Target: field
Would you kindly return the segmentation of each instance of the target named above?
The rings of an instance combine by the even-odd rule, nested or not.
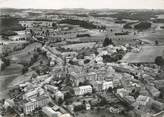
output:
[[[19,75],[18,77],[14,78],[14,81],[13,79],[11,83],[10,81],[10,86],[9,84],[8,88],[11,88],[17,85],[18,85],[23,82],[30,80],[30,79],[33,73],[34,74],[36,73],[32,71],[29,72],[27,72],[27,73],[23,75]]]
[[[24,30],[24,29],[19,23],[18,19],[17,19],[13,17],[7,16],[9,17],[0,17],[0,22],[1,20],[0,24],[1,28],[0,29],[0,34],[7,33],[5,32],[11,31],[12,32],[13,31]]]
[[[114,116],[119,117],[126,117],[124,115],[118,114],[116,115],[111,113],[104,110],[99,110],[99,112],[93,111],[88,112],[84,112],[78,113],[77,117],[116,117]]]
[[[69,49],[78,50],[79,50],[83,48],[91,48],[97,43],[93,42],[91,43],[85,43],[73,44],[62,46],[63,48],[67,49],[71,48]]]
[[[156,57],[158,56],[162,56],[164,53],[164,46],[143,46],[140,52],[136,53],[132,52],[126,54],[121,61],[123,62],[132,63],[154,63]]]
[[[41,45],[40,43],[34,43],[32,44],[31,44],[26,47],[22,50],[18,51],[12,53],[9,57],[12,61],[19,63],[21,62],[25,62],[30,60],[33,54],[30,54],[33,53],[34,49],[42,46]],[[29,54],[28,55],[29,52],[31,53]]]
[[[160,45],[163,45],[164,43],[164,30],[157,30],[159,31],[151,32],[145,32],[141,35],[138,36],[138,39],[139,37],[142,41],[142,39],[146,39],[153,42],[156,40],[158,40]]]
[[[19,64],[12,64],[5,69],[5,70],[0,72],[0,99],[3,98],[5,98],[7,94],[8,87],[13,80],[18,76],[21,74],[22,68],[23,66]]]
[[[162,15],[157,15],[158,17],[158,19],[164,19],[164,14],[160,14]]]

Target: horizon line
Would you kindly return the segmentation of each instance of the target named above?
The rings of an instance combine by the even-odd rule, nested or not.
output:
[[[79,7],[75,8],[77,7],[73,8],[67,8],[69,7],[63,8],[29,8],[31,7],[27,8],[23,8],[9,7],[0,7],[0,9],[22,9],[27,10],[25,9],[29,10],[27,9],[40,10],[62,10],[67,9],[67,10],[71,9],[69,10],[73,9],[77,9],[90,10],[164,10],[164,8],[79,8],[81,7],[77,8]]]

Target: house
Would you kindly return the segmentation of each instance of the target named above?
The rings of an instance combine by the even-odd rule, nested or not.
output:
[[[12,99],[6,99],[3,106],[6,110],[7,108],[8,107],[14,107],[15,105],[14,100]]]
[[[102,90],[108,90],[108,88],[113,88],[113,82],[111,81],[106,82],[108,81],[104,81],[102,86]]]
[[[101,56],[97,56],[95,59],[95,61],[99,64],[103,64],[103,58]]]
[[[82,82],[86,81],[87,80],[90,82],[100,81],[104,80],[107,74],[106,68],[97,70],[90,71],[88,72],[84,72],[84,68],[83,70],[82,68],[80,72],[73,72],[74,71],[78,71],[76,70],[72,70],[69,68],[68,67],[68,71],[73,71],[71,72],[69,72],[71,76],[71,79],[73,83],[73,86],[79,86],[79,83]]]
[[[65,100],[64,99],[64,95],[61,91],[57,91],[55,94],[55,99],[58,103],[59,99]]]
[[[58,91],[58,87],[56,87],[52,85],[45,85],[45,88],[49,91],[53,93],[56,93]]]
[[[117,87],[121,86],[121,82],[120,79],[116,78],[114,78],[113,81],[113,87]]]
[[[147,86],[147,88],[152,96],[154,97],[158,97],[160,95],[160,91],[156,88],[153,86]]]
[[[151,105],[151,98],[147,96],[140,95],[139,97],[138,95],[138,99],[137,97],[135,104],[134,102],[135,108],[139,108],[138,109],[142,107],[143,108],[144,107],[148,107],[146,106]]]
[[[152,100],[152,107],[155,111],[159,111],[158,112],[163,110],[164,108],[164,104],[163,103],[156,100]]]
[[[86,103],[85,106],[86,110],[90,110],[91,109],[91,105],[88,103]]]
[[[70,73],[74,72],[77,73],[81,73],[83,71],[83,67],[75,65],[69,65],[68,68],[68,72]]]
[[[96,72],[97,76],[97,80],[100,80],[101,81],[105,79],[107,72],[104,70],[99,70]]]
[[[48,116],[49,117],[60,117],[61,113],[57,111],[55,111],[50,107],[47,106],[42,108],[42,112]]]
[[[82,95],[89,93],[92,93],[92,87],[89,85],[85,86],[82,86],[74,88],[75,95],[79,96]]]
[[[71,72],[70,74],[70,78],[72,82],[72,85],[75,86],[79,86],[80,81],[81,82],[84,82],[85,78],[85,73],[79,73]]]
[[[23,99],[28,99],[38,97],[36,96],[40,95],[44,94],[44,90],[41,88],[36,88],[36,89],[29,91],[23,95]]]
[[[86,80],[91,81],[95,81],[97,78],[97,74],[94,72],[88,72],[90,73],[86,74]]]
[[[84,82],[86,80],[91,81],[95,81],[97,78],[97,74],[93,72],[89,72],[89,73],[82,72],[78,73],[72,72],[71,74],[71,78],[74,86],[79,86],[80,81],[81,82]]]
[[[100,91],[102,91],[102,82],[100,81],[95,81],[95,83],[93,83],[93,86],[95,90],[99,92]]]
[[[35,98],[28,100],[30,101],[25,101],[23,104],[23,110],[25,114],[29,114],[34,110],[39,107],[42,107],[47,105],[50,101],[49,97],[45,95],[44,96],[42,95],[43,96],[39,96]]]
[[[127,90],[123,88],[119,89],[117,89],[117,94],[118,94],[122,97],[128,96],[130,92]]]
[[[111,81],[95,81],[97,82],[93,83],[93,87],[94,87],[96,91],[104,91],[109,89],[110,87],[113,88],[113,82]]]
[[[71,112],[75,111],[74,110],[74,106],[72,105],[68,105],[66,108]]]
[[[63,114],[58,117],[70,117],[72,116],[68,113],[64,114]]]

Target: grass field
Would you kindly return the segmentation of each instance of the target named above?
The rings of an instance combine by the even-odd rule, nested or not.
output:
[[[83,43],[73,44],[62,46],[63,48],[68,49],[69,48],[75,50],[79,50],[83,48],[91,48],[97,43],[93,42],[89,42],[91,43]]]
[[[22,50],[18,51],[12,53],[9,57],[12,61],[19,63],[21,62],[30,61],[30,60],[33,55],[32,52],[33,54],[34,49],[43,46],[39,43],[35,43],[31,44],[26,47]],[[30,54],[27,53],[30,52]]]
[[[12,64],[5,69],[5,70],[0,72],[0,99],[5,98],[6,98],[7,94],[8,88],[9,87],[11,82],[18,76],[21,74],[22,68],[23,66],[19,64]]]
[[[151,29],[143,32],[141,32],[138,34],[137,35],[138,38],[142,40],[148,40],[154,42],[156,40],[158,40],[159,44],[160,45],[164,45],[164,29],[162,29],[159,27],[164,25],[164,24],[160,23],[161,24],[153,24]]]
[[[158,56],[162,56],[164,53],[164,46],[143,46],[140,52],[138,53],[131,52],[126,54],[121,61],[121,62],[134,63],[154,63],[156,57]]]

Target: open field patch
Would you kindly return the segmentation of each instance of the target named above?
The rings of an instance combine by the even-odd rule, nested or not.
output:
[[[154,63],[156,57],[158,56],[162,56],[164,53],[164,46],[143,46],[141,50],[139,50],[141,51],[137,53],[131,52],[127,53],[123,58],[121,61],[123,62],[132,63]]]

